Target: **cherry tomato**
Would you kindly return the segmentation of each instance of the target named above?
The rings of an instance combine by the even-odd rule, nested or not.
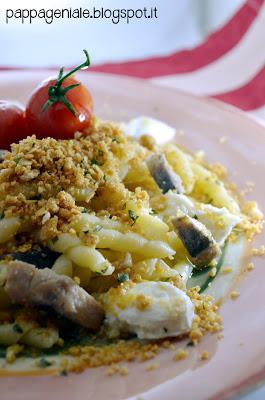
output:
[[[26,108],[26,118],[32,134],[34,134],[39,138],[50,136],[59,139],[71,139],[76,131],[82,131],[90,125],[91,121],[93,106],[92,98],[88,90],[72,76],[77,71],[86,68],[91,64],[87,50],[83,50],[85,54],[86,58],[84,62],[73,69],[64,75],[64,68],[61,68],[57,78],[50,78],[41,83],[39,87],[32,94]]]
[[[10,149],[10,144],[18,141],[24,138],[28,135],[27,125],[24,111],[22,107],[15,103],[9,102],[11,101],[0,100],[0,149]]]
[[[66,78],[61,84],[58,97],[54,96],[53,102],[50,88],[55,88],[58,80],[54,79],[49,79],[41,83],[32,94],[26,108],[26,117],[30,130],[31,134],[35,134],[39,138],[50,136],[57,139],[71,139],[76,131],[82,131],[90,125],[92,115],[93,105],[92,98],[88,90],[81,84],[73,78]],[[68,87],[73,87],[65,93],[63,100],[60,100],[61,92]],[[51,104],[43,111],[43,106],[50,100]],[[69,110],[69,103],[71,108]]]

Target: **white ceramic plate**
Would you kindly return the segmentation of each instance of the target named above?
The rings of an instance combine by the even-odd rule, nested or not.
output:
[[[81,374],[66,377],[50,376],[20,377],[22,376],[0,378],[0,386],[1,400],[47,400],[47,398],[57,398],[67,400],[115,400],[131,397],[156,400],[163,399],[226,399],[265,378],[265,348],[264,333],[265,329],[264,288],[265,276],[264,259],[258,257],[255,261],[255,270],[240,281],[239,288],[241,295],[237,301],[227,300],[221,310],[224,323],[224,339],[218,342],[215,337],[207,336],[197,348],[191,348],[189,357],[180,363],[172,363],[172,353],[164,350],[158,358],[161,367],[151,372],[145,372],[146,363],[133,363],[129,365],[129,373],[127,377],[115,376],[111,378],[106,376],[106,368],[88,370]],[[126,120],[141,115],[148,115],[162,120],[184,131],[184,135],[177,136],[177,142],[193,151],[204,149],[208,162],[220,161],[230,170],[230,179],[243,188],[246,181],[254,181],[256,185],[250,197],[257,200],[264,212],[265,198],[264,182],[265,164],[265,129],[239,111],[216,102],[202,99],[173,90],[156,87],[142,81],[101,74],[84,73],[79,76],[90,89],[95,100],[95,111],[101,117],[117,121]],[[25,102],[31,91],[42,79],[47,77],[47,72],[1,72],[0,77],[0,97]],[[210,355],[209,360],[203,362],[199,360],[199,355],[202,350],[207,350]],[[255,241],[255,246],[265,243],[264,234]],[[245,256],[241,262],[243,267],[247,265],[248,260]],[[219,140],[224,136],[228,138],[222,145]]]

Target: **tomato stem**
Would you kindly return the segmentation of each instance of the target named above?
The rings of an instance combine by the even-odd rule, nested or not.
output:
[[[82,69],[87,68],[90,64],[90,60],[88,52],[84,48],[83,52],[84,51],[86,58],[85,62],[76,67],[66,74],[64,76],[64,67],[60,68],[56,83],[48,88],[48,94],[49,98],[43,106],[41,111],[43,112],[47,110],[51,105],[57,102],[62,102],[75,117],[76,113],[71,103],[66,99],[65,95],[68,91],[73,89],[81,85],[81,83],[72,84],[66,87],[62,88],[62,84],[68,77],[72,75],[76,72]]]

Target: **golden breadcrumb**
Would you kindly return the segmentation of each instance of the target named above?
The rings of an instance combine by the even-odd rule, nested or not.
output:
[[[187,358],[189,354],[190,353],[186,350],[182,349],[178,349],[175,353],[173,357],[174,362],[175,361],[179,361]]]
[[[222,267],[221,272],[223,274],[228,274],[232,272],[233,270],[233,268],[229,266],[225,267]]]
[[[202,351],[200,354],[200,360],[205,361],[203,360],[208,360],[209,358],[209,352],[207,351]]]
[[[254,264],[255,263],[251,262],[247,265],[247,271],[249,271],[249,272],[253,270],[254,268]]]
[[[111,365],[107,370],[107,374],[108,376],[112,376],[118,373],[119,374],[122,376],[124,376],[128,374],[128,368],[126,366],[122,366],[114,364],[115,365]]]
[[[200,287],[195,287],[188,290],[187,293],[191,299],[194,305],[195,316],[193,321],[191,330],[189,334],[192,341],[196,344],[202,337],[206,332],[214,333],[218,332],[222,330],[222,321],[221,316],[217,313],[218,309],[214,299],[210,295],[199,294]]]
[[[233,291],[230,293],[230,297],[232,300],[236,300],[240,295],[241,294],[237,291]]]
[[[208,276],[212,277],[216,277],[215,276],[217,272],[217,268],[215,267],[213,267],[213,269],[212,267],[208,273]]]
[[[252,251],[252,255],[255,256],[264,256],[265,254],[265,246],[263,245],[261,246],[259,247],[261,248],[253,248]]]
[[[160,365],[157,361],[157,363],[152,363],[145,367],[145,371],[152,371],[157,369],[161,366]]]

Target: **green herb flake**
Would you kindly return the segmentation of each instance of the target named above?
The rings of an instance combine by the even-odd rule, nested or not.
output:
[[[113,137],[112,140],[112,142],[120,143],[120,141],[115,137]]]
[[[186,344],[186,345],[190,347],[193,347],[194,346],[194,342],[190,341]]]
[[[69,373],[65,370],[61,370],[63,371],[60,371],[60,376],[67,376],[68,374]]]
[[[14,160],[17,165],[20,161],[21,159],[22,158],[17,156]]]
[[[13,326],[14,333],[15,332],[21,334],[23,333],[23,329],[22,328],[19,324],[15,323]]]
[[[31,197],[29,200],[36,200],[37,201],[41,199],[42,197],[42,195],[40,194],[36,194],[36,195]]]
[[[151,215],[156,215],[159,213],[154,209],[152,208],[149,213]]]
[[[128,214],[130,218],[133,222],[131,225],[132,226],[134,225],[139,217],[133,210],[128,210]]]
[[[5,215],[4,211],[1,211],[0,214],[0,220],[4,218],[5,216]]]
[[[45,358],[41,358],[39,361],[38,365],[40,366],[38,367],[45,368],[46,368],[52,365],[52,363],[48,360]]]
[[[90,211],[90,210],[84,207],[83,208],[82,213],[89,213]]]
[[[96,274],[101,275],[105,274],[108,268],[108,265],[106,264],[101,271]]]
[[[91,161],[91,165],[99,165],[99,163],[94,157]]]
[[[196,215],[195,215],[192,217],[196,220],[198,220],[198,216]]]
[[[96,225],[93,231],[94,232],[99,232],[103,227],[100,225]]]
[[[98,151],[98,155],[102,157],[104,155],[104,151],[100,150]]]
[[[129,280],[129,275],[126,273],[118,273],[117,278],[117,279],[119,283],[123,283]]]

